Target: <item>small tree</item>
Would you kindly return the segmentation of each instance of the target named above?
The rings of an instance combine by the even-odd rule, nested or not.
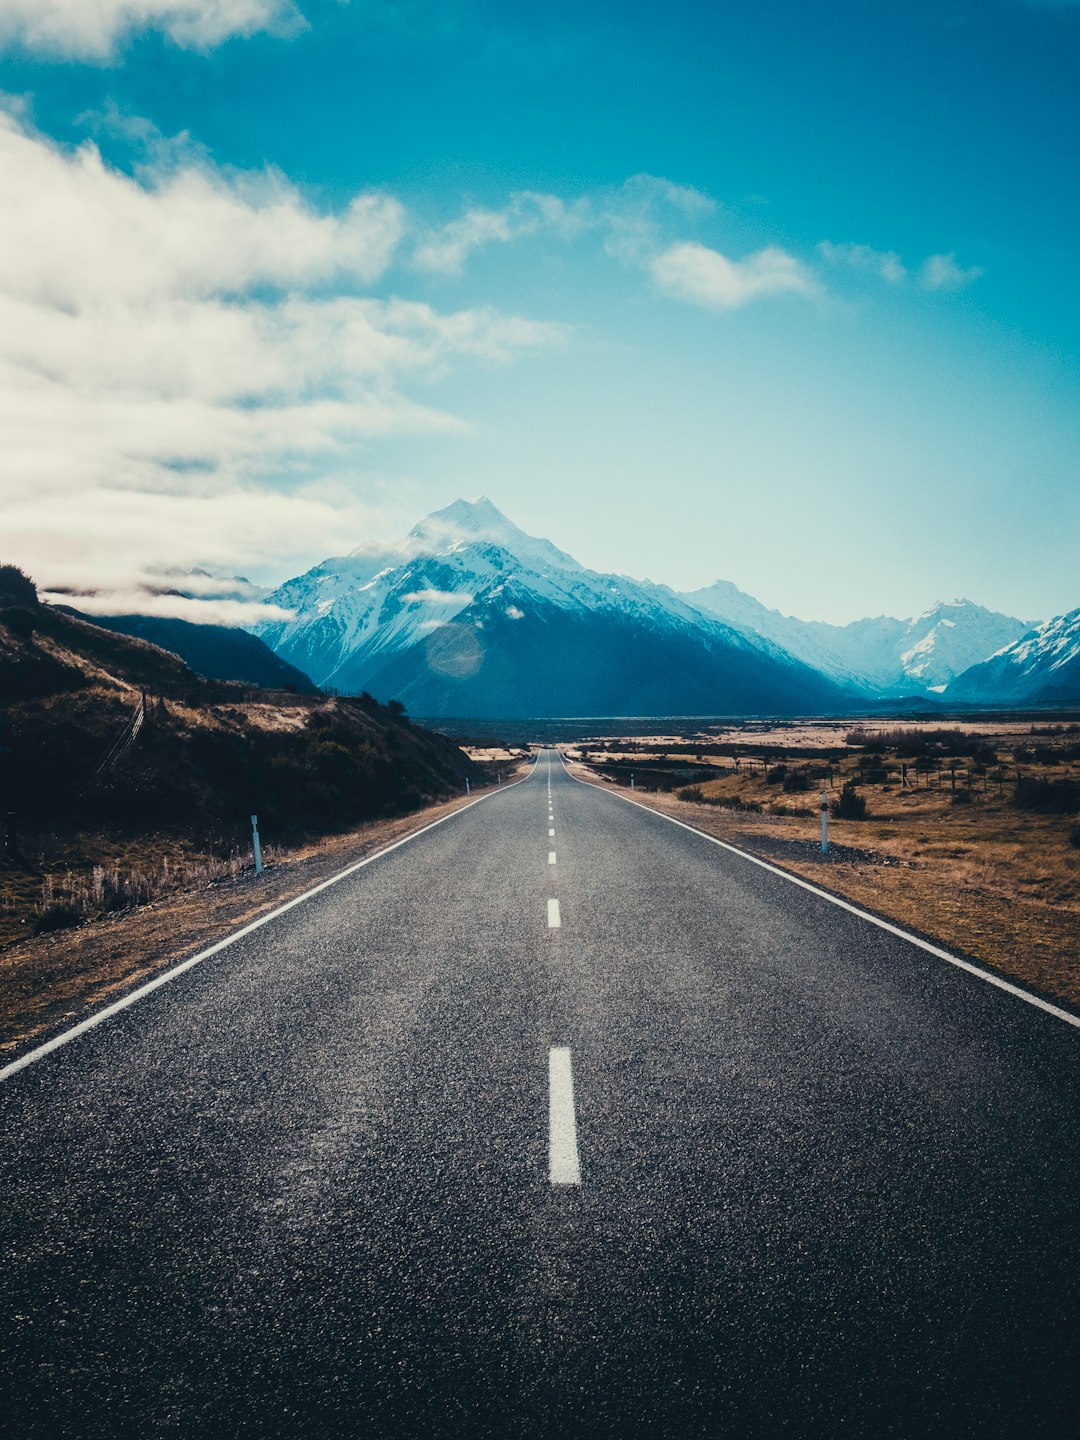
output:
[[[856,820],[861,820],[867,818],[867,810],[866,801],[853,784],[849,782],[843,786],[839,797],[833,799],[830,805],[830,812],[834,818]]]
[[[0,564],[0,605],[16,605],[36,607],[39,603],[35,582],[18,566],[11,564]]]

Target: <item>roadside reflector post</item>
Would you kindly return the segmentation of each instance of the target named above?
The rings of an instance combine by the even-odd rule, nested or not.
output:
[[[822,854],[828,854],[828,811],[829,799],[827,791],[822,791],[820,796],[821,810],[821,850]]]
[[[467,796],[471,796],[471,787],[470,782],[468,777],[466,777],[466,790]]]
[[[253,835],[253,844],[256,874],[261,874],[263,870],[263,861],[259,834],[258,829],[257,815],[251,814],[251,820]]]
[[[633,790],[635,787],[635,783],[634,774],[635,773],[631,772],[630,777],[630,788]]]

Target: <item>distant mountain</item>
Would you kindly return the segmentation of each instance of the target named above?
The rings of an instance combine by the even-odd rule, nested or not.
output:
[[[138,615],[92,616],[93,623],[114,632],[142,639],[180,657],[195,673],[210,679],[233,680],[271,689],[291,688],[301,693],[312,693],[317,689],[308,676],[281,658],[261,639],[245,630],[219,625],[195,623],[179,619]]]
[[[742,630],[758,634],[840,683],[877,696],[940,692],[960,673],[1022,637],[1031,629],[1031,623],[992,611],[967,600],[941,602],[909,621],[886,616],[861,619],[844,626],[800,619],[769,609],[725,580],[681,597]]]
[[[1080,609],[1076,609],[1033,628],[1019,640],[959,675],[948,687],[944,695],[947,700],[994,704],[1080,704]]]
[[[277,653],[323,686],[402,699],[414,713],[436,716],[523,718],[564,715],[788,713],[846,709],[851,698],[842,687],[760,636],[747,634],[679,598],[668,587],[588,570],[548,541],[528,536],[483,498],[473,502],[460,501],[425,518],[397,547],[331,558],[269,594],[268,602],[293,612],[292,620],[262,622],[257,631]]]

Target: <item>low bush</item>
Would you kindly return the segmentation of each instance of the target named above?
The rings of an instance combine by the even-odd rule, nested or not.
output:
[[[1075,848],[1080,849],[1080,825],[1077,825],[1072,828],[1069,837],[1070,844]]]
[[[1071,779],[1047,780],[1022,775],[1016,782],[1015,801],[1016,807],[1043,813],[1070,814],[1080,811],[1080,782]]]
[[[832,800],[829,808],[832,816],[839,819],[860,820],[867,818],[867,807],[865,799],[850,782],[843,786],[840,795]]]
[[[37,916],[33,925],[33,934],[42,934],[78,926],[84,918],[82,910],[71,903],[57,902],[47,905]]]

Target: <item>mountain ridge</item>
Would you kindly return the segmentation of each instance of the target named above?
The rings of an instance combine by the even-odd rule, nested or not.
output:
[[[761,637],[747,634],[688,603],[667,586],[589,570],[547,541],[527,536],[482,496],[477,502],[458,501],[420,522],[400,546],[330,558],[271,593],[270,603],[294,612],[292,621],[266,621],[257,632],[281,655],[324,687],[380,689],[425,714],[486,714],[494,704],[526,706],[533,715],[638,711],[643,696],[658,713],[688,713],[695,702],[708,710],[843,708],[849,699],[844,689]],[[623,685],[606,662],[605,644],[622,654]]]

